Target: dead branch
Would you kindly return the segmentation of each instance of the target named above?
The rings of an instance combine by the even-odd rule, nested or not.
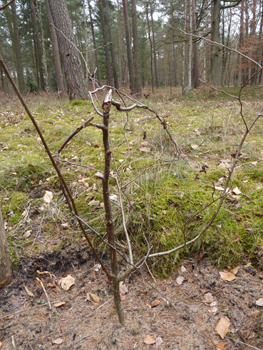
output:
[[[6,4],[0,7],[0,10],[3,10],[13,2],[16,0],[12,0],[10,1]]]

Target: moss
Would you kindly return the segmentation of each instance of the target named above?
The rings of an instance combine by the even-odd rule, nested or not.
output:
[[[90,101],[82,100],[72,100],[69,105],[73,107],[76,106],[90,106],[91,108],[92,104]]]

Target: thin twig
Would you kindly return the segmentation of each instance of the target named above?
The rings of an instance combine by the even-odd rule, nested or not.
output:
[[[40,282],[38,283],[40,283],[43,290],[46,296],[50,310],[52,310],[52,309],[51,305],[50,300],[47,293],[45,288],[41,280],[37,277],[36,276],[36,280]]]
[[[0,7],[0,10],[3,10],[13,2],[15,0],[12,0],[10,1],[6,4]]]

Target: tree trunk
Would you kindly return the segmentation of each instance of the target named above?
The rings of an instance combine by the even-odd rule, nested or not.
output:
[[[45,46],[44,38],[43,25],[42,21],[41,4],[41,0],[37,0],[38,8],[38,17],[40,25],[41,40],[43,56],[43,64],[45,73],[46,81],[46,88],[48,92],[49,90],[49,79],[48,75],[47,62]]]
[[[11,262],[9,252],[8,250],[8,246],[5,233],[4,224],[2,214],[0,208],[0,288],[4,287],[6,285],[11,282],[12,278]]]
[[[199,69],[198,50],[198,43],[196,39],[193,43],[193,57],[194,55],[193,64],[193,78],[194,88],[198,88],[200,86],[199,75]],[[193,20],[192,18],[193,28],[193,32],[196,33],[196,24],[195,5],[195,0],[192,0],[192,12]]]
[[[122,41],[122,37],[121,18],[121,10],[119,0],[117,0],[118,8],[118,29],[119,47],[119,78],[121,82],[121,83],[125,84],[125,66],[123,57],[124,55]]]
[[[89,12],[90,21],[92,34],[93,45],[94,49],[95,61],[96,69],[97,67],[96,73],[99,86],[100,86],[100,77],[98,61],[97,49],[96,45],[96,41],[95,37],[93,21],[92,16],[92,11],[91,9],[90,0],[87,0],[88,4]]]
[[[48,0],[50,6],[52,17],[56,30],[59,48],[62,59],[64,70],[65,78],[70,99],[86,99],[88,95],[88,90],[87,85],[85,82],[84,76],[79,56],[79,53],[75,45],[75,41],[70,19],[67,7],[65,0]]]
[[[158,89],[159,85],[158,75],[157,64],[157,55],[156,51],[155,36],[154,22],[153,17],[153,10],[152,1],[154,0],[150,0],[150,10],[151,18],[152,34],[153,56],[154,60],[154,64],[155,80],[155,85]]]
[[[186,63],[186,38],[185,38],[183,43],[182,58],[182,95],[185,95],[185,91],[186,81],[185,77]],[[188,8],[187,3],[188,0],[185,0],[185,14],[184,29],[185,33],[187,30],[187,6]]]
[[[16,10],[16,3],[12,2],[11,6],[13,23],[13,42],[15,54],[16,65],[18,82],[18,87],[21,94],[22,94],[26,91],[24,77],[23,69],[22,58],[21,50],[19,33],[17,17]]]
[[[149,17],[148,10],[148,4],[146,4],[146,12],[147,28],[148,37],[150,49],[150,58],[151,74],[151,79],[152,91],[154,94],[154,79],[153,66],[152,49],[152,43],[150,33]]]
[[[131,93],[133,96],[136,92],[134,76],[134,72],[132,56],[131,43],[130,31],[129,26],[128,17],[127,4],[127,0],[123,0],[123,6],[124,20],[126,36],[127,57],[128,61],[129,78]]]
[[[108,80],[108,85],[112,86],[111,69],[109,56],[108,47],[108,43],[105,26],[105,22],[103,5],[102,0],[99,0],[100,15],[102,30],[104,46],[105,57],[106,61],[106,65]]]
[[[57,85],[58,92],[63,96],[65,92],[63,80],[63,76],[60,59],[59,50],[56,32],[54,25],[48,0],[46,0],[47,10],[49,23],[50,29],[50,34],[52,45],[54,64],[56,77]]]
[[[110,48],[112,63],[113,74],[114,80],[114,84],[116,89],[118,89],[119,88],[118,77],[117,78],[116,60],[114,52],[113,42],[111,28],[110,16],[109,9],[109,5],[108,0],[105,0],[106,8],[106,16],[107,20],[108,32],[110,44]]]
[[[40,87],[42,91],[45,91],[45,86],[43,69],[42,64],[42,57],[40,43],[39,37],[38,24],[35,9],[34,4],[34,0],[31,0],[31,8],[33,16],[35,27],[36,42],[37,56],[37,61],[39,74],[40,80]]]
[[[213,0],[213,5],[212,32],[212,41],[215,42],[212,46],[211,68],[211,81],[214,86],[218,86],[220,83],[220,77],[219,75],[220,71],[219,66],[220,68],[220,47],[216,43],[219,43],[220,39],[219,27],[220,23],[220,0]]]
[[[193,39],[191,34],[193,33],[193,20],[192,11],[193,7],[192,4],[192,0],[190,0],[189,13],[189,30],[190,34],[189,39],[189,47],[188,66],[188,93],[191,94],[192,92],[192,64],[193,50],[192,46],[193,42]]]
[[[175,44],[173,42],[172,46],[173,54],[173,86],[175,86],[175,88],[178,84],[177,75],[177,71],[176,56]]]
[[[132,10],[132,22],[133,38],[134,56],[134,60],[135,76],[136,92],[137,94],[141,94],[142,90],[141,68],[140,62],[139,45],[138,35],[137,20],[136,0],[131,0]]]

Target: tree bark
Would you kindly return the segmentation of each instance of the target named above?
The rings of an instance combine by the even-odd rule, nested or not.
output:
[[[134,62],[135,78],[136,92],[137,94],[141,94],[142,90],[141,68],[140,59],[139,49],[139,45],[137,23],[137,15],[136,4],[136,0],[131,0],[132,10],[132,25],[133,37],[134,57]]]
[[[108,32],[110,44],[110,48],[112,63],[113,74],[114,80],[114,84],[116,89],[118,89],[119,88],[118,77],[117,78],[116,60],[114,52],[113,41],[111,29],[110,15],[109,10],[109,5],[108,0],[105,0],[106,9],[106,13]]]
[[[157,55],[156,51],[155,36],[155,32],[153,16],[153,10],[152,1],[154,0],[150,0],[150,10],[151,18],[152,36],[152,43],[154,63],[155,81],[155,85],[158,89],[159,85],[158,75],[157,62]]]
[[[85,81],[83,72],[79,56],[79,53],[76,47],[74,36],[68,11],[67,6],[65,0],[48,0],[51,11],[52,17],[56,30],[59,48],[62,60],[67,88],[70,100],[75,99],[86,99],[88,95],[88,90],[87,85]]]
[[[146,4],[146,12],[147,28],[148,37],[150,49],[150,58],[151,74],[151,79],[152,91],[154,94],[154,80],[153,65],[152,48],[152,43],[150,33],[149,17],[148,8],[148,4]]]
[[[90,2],[90,0],[87,0],[88,4],[89,12],[90,21],[92,34],[93,45],[94,49],[95,63],[97,69],[96,72],[98,83],[100,87],[100,77],[98,61],[97,49],[96,45],[96,41],[95,37],[93,21],[92,16],[92,12]]]
[[[108,47],[108,43],[105,26],[105,21],[103,5],[102,0],[99,0],[100,17],[101,21],[102,30],[104,46],[105,57],[106,61],[106,65],[108,80],[108,85],[112,86],[111,69],[109,56]]]
[[[11,263],[10,257],[8,249],[8,244],[6,238],[3,219],[2,214],[0,208],[0,288],[4,287],[6,285],[11,282],[12,278],[12,274]]]
[[[133,96],[136,92],[134,76],[134,70],[132,57],[131,42],[130,32],[128,18],[127,4],[127,0],[123,0],[123,6],[124,20],[126,36],[127,57],[128,61],[129,79],[131,93]]]
[[[46,88],[49,93],[49,81],[47,65],[46,51],[45,48],[44,35],[42,19],[41,6],[41,0],[37,0],[38,10],[38,18],[40,26],[41,39],[41,43],[43,56],[43,65],[45,74],[46,82]]]
[[[198,43],[196,39],[193,43],[193,58],[194,56],[193,63],[193,78],[194,88],[198,88],[200,86],[199,75],[199,69],[198,50]],[[193,27],[193,31],[195,34],[197,29],[196,27],[196,23],[195,4],[195,0],[192,0],[192,14],[193,18],[192,19]]]
[[[16,65],[18,82],[18,87],[21,94],[22,94],[26,91],[24,77],[22,59],[22,55],[21,50],[19,33],[17,17],[16,8],[16,4],[14,0],[11,5],[12,16],[13,22],[13,42],[15,54]]]
[[[35,44],[36,42],[37,57],[37,61],[39,74],[40,82],[40,87],[42,91],[45,91],[45,85],[43,69],[42,64],[42,57],[40,44],[39,35],[38,24],[35,9],[34,4],[34,0],[31,0],[31,8],[33,16],[33,18],[35,26],[35,34],[36,39]]]
[[[57,85],[58,92],[63,96],[65,92],[63,80],[63,76],[60,59],[59,50],[56,32],[54,25],[48,0],[46,0],[47,10],[49,23],[50,29],[50,34],[52,45],[54,64],[56,77]]]
[[[193,33],[193,23],[192,8],[193,10],[192,4],[192,0],[190,0],[189,13],[189,30],[190,34],[189,39],[189,47],[188,66],[188,93],[191,94],[192,92],[192,64],[193,50],[192,45],[193,47],[193,38],[191,34]]]
[[[220,39],[219,27],[220,23],[220,0],[213,0],[213,9],[212,30],[212,41],[215,42],[212,46],[211,68],[211,81],[213,85],[218,86],[220,83],[219,75],[220,71],[219,66],[220,68],[220,47],[216,43],[219,43]]]

